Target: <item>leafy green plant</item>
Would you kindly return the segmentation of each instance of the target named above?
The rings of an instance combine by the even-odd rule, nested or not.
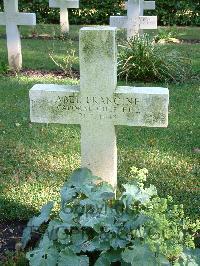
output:
[[[97,266],[104,265],[110,265],[114,262],[122,263],[120,265],[141,265],[145,266],[154,265],[190,265],[198,265],[200,262],[200,250],[194,248],[194,235],[200,228],[200,223],[191,224],[189,220],[184,215],[182,206],[173,206],[171,198],[166,199],[158,198],[155,186],[145,187],[144,183],[147,176],[147,170],[143,169],[139,170],[133,167],[130,174],[132,180],[131,184],[126,184],[122,193],[117,193],[117,197],[111,186],[97,177],[92,175],[91,171],[85,168],[74,171],[69,180],[61,190],[61,208],[59,214],[54,216],[47,225],[38,247],[27,253],[27,257],[31,266],[50,265],[61,265],[93,265]],[[53,207],[53,203],[51,202],[44,206],[39,216],[31,219],[23,234],[22,243],[24,248],[31,238],[31,234],[40,228],[42,224],[47,222],[50,217],[50,213]]]
[[[119,78],[128,81],[143,81],[174,82],[183,82],[191,76],[191,61],[187,58],[183,56],[175,49],[169,51],[168,47],[164,47],[161,45],[156,44],[154,40],[147,35],[140,36],[142,37],[136,36],[129,41],[124,45],[120,45],[118,64]]]

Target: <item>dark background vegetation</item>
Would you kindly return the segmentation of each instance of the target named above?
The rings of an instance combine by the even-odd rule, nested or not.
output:
[[[158,21],[159,25],[175,25],[183,26],[200,25],[200,2],[196,0],[169,0],[171,1],[163,0],[156,0],[156,10],[152,11],[146,11],[146,14],[151,14],[158,15]],[[70,16],[70,24],[108,24],[110,15],[123,15],[126,11],[123,10],[123,5],[124,1],[120,0],[80,0],[80,9],[74,9],[69,11],[73,13],[73,16]],[[37,13],[37,22],[40,23],[42,22],[47,23],[58,23],[59,19],[59,9],[49,8],[49,0],[34,0],[30,1],[24,0],[19,0],[19,7],[20,11],[33,12]],[[3,8],[3,1],[1,1],[0,6],[0,12]]]

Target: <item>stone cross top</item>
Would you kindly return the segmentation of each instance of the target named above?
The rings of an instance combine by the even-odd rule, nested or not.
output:
[[[144,12],[144,10],[154,10],[155,8],[155,1],[150,1],[140,0],[140,16],[143,16]],[[128,2],[125,2],[125,10],[129,9],[128,8]]]
[[[68,12],[68,8],[79,8],[79,0],[49,0],[49,6],[53,8],[60,8],[60,18],[61,32],[65,33],[69,32],[69,25]]]
[[[30,116],[32,122],[43,123],[81,124],[81,160],[82,167],[87,167],[92,170],[94,174],[101,177],[115,187],[117,184],[117,151],[115,125],[158,127],[167,127],[168,121],[168,111],[169,93],[167,88],[135,87],[121,86],[117,87],[117,61],[116,36],[116,28],[108,27],[89,27],[80,29],[80,86],[59,85],[49,84],[39,84],[34,86],[30,91]]]
[[[110,26],[121,28],[123,29],[127,29],[127,38],[129,39],[139,34],[139,31],[143,29],[157,29],[157,16],[143,16],[143,10],[146,9],[152,9],[154,6],[153,1],[135,0],[129,0],[126,4],[127,14],[127,16],[111,16],[110,19]]]
[[[18,70],[21,68],[22,64],[21,44],[20,35],[18,27],[18,25],[36,25],[36,18],[35,14],[31,13],[19,13],[18,10],[18,0],[4,0],[4,13],[0,11],[0,25],[5,25],[6,27],[7,40],[8,56],[9,64],[11,68]]]
[[[143,16],[144,14],[144,10],[153,10],[157,7],[155,5],[155,1],[150,1],[140,0],[140,16]],[[125,10],[129,9],[128,8],[128,2],[125,2]],[[143,30],[139,29],[141,30],[139,31],[141,35],[143,34]]]

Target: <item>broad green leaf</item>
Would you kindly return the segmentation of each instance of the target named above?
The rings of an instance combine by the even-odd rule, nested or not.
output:
[[[55,220],[57,219],[50,221],[47,229],[47,233],[50,240],[55,240],[59,237],[57,236],[59,228],[64,224],[59,220]]]
[[[78,232],[72,232],[71,241],[72,239],[72,244],[71,249],[76,253],[80,253],[84,248],[84,243],[88,241],[88,237],[86,233],[83,231],[78,231],[80,232],[76,231]]]
[[[23,231],[23,233],[21,241],[23,247],[24,249],[31,238],[32,228],[30,227],[26,227]]]
[[[43,223],[48,221],[49,219],[50,214],[54,204],[53,202],[50,202],[48,203],[42,207],[40,215],[36,217],[31,218],[28,223],[27,226],[28,227],[24,229],[22,239],[22,243],[23,247],[25,247],[30,239],[31,239],[31,233],[34,231],[38,230],[38,229]]]
[[[179,261],[174,264],[174,266],[199,266],[200,264],[200,249],[196,248],[198,249],[185,249],[183,253],[181,255]]]
[[[68,248],[66,248],[60,252],[59,260],[58,262],[58,266],[68,266],[66,265],[73,266],[89,266],[89,258],[86,256],[78,256],[72,251]]]
[[[128,229],[128,230],[133,229],[137,229],[141,226],[144,225],[145,222],[151,219],[145,215],[142,214],[140,215],[135,219],[130,217],[131,218],[126,220],[128,221],[124,224],[124,227]]]
[[[157,263],[156,258],[154,253],[150,251],[150,249],[145,245],[136,245],[131,248],[133,249],[124,249],[126,250],[122,253],[122,257],[125,262],[130,263],[131,263],[132,266],[138,265],[143,266],[153,266],[157,265]]]
[[[58,241],[59,242],[62,244],[67,245],[70,243],[71,239],[70,235],[69,235],[66,233],[64,228],[59,228],[57,235]]]
[[[110,266],[112,262],[120,262],[121,258],[121,251],[119,250],[110,250],[106,252],[102,252],[101,254],[95,263],[94,266]]]
[[[125,206],[129,205],[133,202],[131,201],[138,201],[142,203],[143,204],[147,203],[153,195],[157,195],[157,192],[154,186],[150,186],[149,188],[145,189],[140,188],[135,185],[126,184],[125,186],[124,184],[125,191],[122,196],[127,196],[126,201],[123,199]]]
[[[59,216],[62,220],[64,223],[69,224],[69,228],[74,225],[73,219],[74,217],[73,213],[66,213],[62,211],[59,213]]]
[[[92,183],[96,182],[95,181],[95,177],[93,177],[91,170],[90,170],[86,168],[80,168],[76,170],[75,170],[72,174],[70,178],[70,181],[69,181],[73,186],[78,187],[84,186],[85,184],[93,182]]]
[[[80,221],[79,221],[82,227],[89,227],[94,228],[95,226],[96,225],[100,223],[101,221],[99,217],[99,216],[92,215],[86,214],[85,214],[81,216]]]
[[[62,204],[67,203],[65,202],[71,201],[74,196],[75,196],[77,191],[76,190],[75,188],[71,188],[67,186],[67,183],[66,183],[61,190],[61,198]]]
[[[54,246],[53,248],[53,241],[49,240],[49,239],[46,233],[41,241],[40,240],[39,246],[38,248],[34,250],[27,253],[27,259],[29,260],[30,266],[54,266],[57,264],[58,256],[58,252]]]
[[[85,168],[81,168],[76,170],[72,173],[72,174],[68,183],[68,184],[73,186],[80,192],[88,196],[90,195],[92,189],[96,186],[96,182],[101,180],[101,178],[97,177],[92,175],[92,173],[89,169]]]
[[[121,248],[125,248],[126,246],[129,242],[129,241],[118,238],[115,238],[111,240],[111,245],[114,249]]]
[[[33,251],[27,253],[27,256],[26,256],[29,261],[29,265],[32,266],[56,266],[57,264],[58,257],[58,253],[56,249],[52,247],[46,250],[45,250],[41,248],[40,249],[36,249]]]

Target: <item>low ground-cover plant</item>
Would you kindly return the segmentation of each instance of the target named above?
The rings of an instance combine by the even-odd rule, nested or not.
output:
[[[177,29],[174,27],[170,28],[159,28],[157,31],[157,33],[155,37],[154,38],[155,41],[158,42],[162,40],[165,40],[167,42],[171,40],[171,39],[175,39],[175,38],[177,35]]]
[[[46,226],[38,247],[27,253],[27,257],[31,266],[50,265],[66,265],[93,265],[97,266],[104,265],[110,265],[114,262],[123,265],[135,265],[139,266],[162,265],[192,265],[199,265],[200,261],[200,249],[195,249],[194,240],[195,233],[200,229],[200,223],[191,224],[189,219],[184,217],[182,206],[174,206],[171,197],[165,199],[158,197],[155,186],[145,187],[144,182],[146,179],[147,173],[147,169],[139,170],[133,167],[130,174],[132,180],[131,184],[124,185],[124,191],[116,196],[112,187],[98,178],[92,175],[91,171],[85,168],[76,170],[61,190],[61,208],[59,214],[54,216]],[[50,202],[42,208],[41,214],[37,217],[33,217],[28,223],[28,227],[24,230],[22,242],[24,248],[31,238],[32,233],[38,230],[43,224],[48,222],[54,204]]]
[[[154,39],[150,38],[147,34],[140,37],[136,36],[123,45],[120,45],[118,64],[119,78],[128,81],[140,81],[140,80],[149,82],[153,81],[164,82],[183,82],[188,79],[191,75],[191,61],[187,58],[179,53],[175,48],[173,50],[169,51],[168,47],[156,44]]]

